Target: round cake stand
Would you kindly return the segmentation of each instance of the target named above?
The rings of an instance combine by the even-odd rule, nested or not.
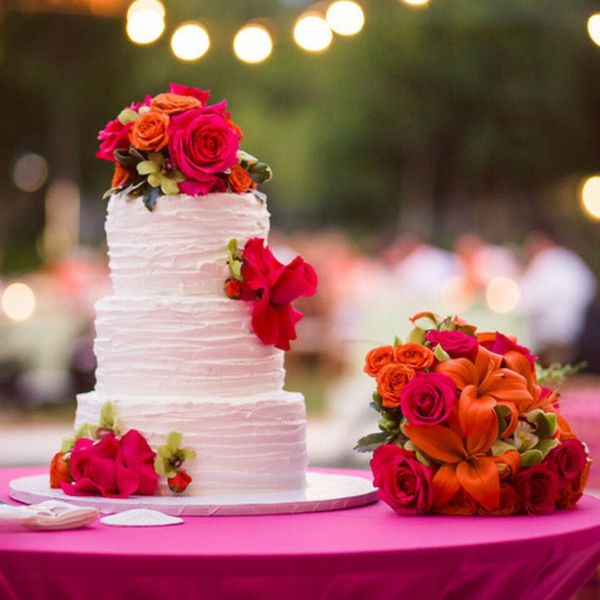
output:
[[[103,513],[115,513],[138,508],[154,509],[170,515],[183,516],[268,515],[328,511],[352,508],[376,502],[376,491],[369,480],[362,477],[329,473],[308,472],[306,479],[307,483],[305,490],[229,496],[188,496],[184,495],[154,496],[135,496],[125,499],[115,499],[98,496],[67,496],[62,490],[49,488],[48,475],[39,475],[19,478],[11,481],[9,487],[9,494],[12,499],[28,504],[45,501],[50,499],[64,501],[80,506],[93,506]]]

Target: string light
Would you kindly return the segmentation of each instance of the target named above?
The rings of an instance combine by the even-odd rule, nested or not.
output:
[[[364,13],[360,5],[355,2],[348,0],[338,0],[330,5],[326,13],[326,20],[332,30],[339,35],[348,36],[354,35],[360,32],[364,25],[365,20]]]
[[[185,61],[190,61],[197,60],[206,54],[210,47],[210,38],[206,29],[202,24],[195,22],[188,22],[179,26],[172,35],[170,44],[173,54],[178,58]]]
[[[588,18],[587,25],[587,30],[589,35],[591,39],[596,45],[600,46],[600,13],[595,13]]]
[[[161,2],[157,0],[137,0],[130,5],[127,14],[127,18],[126,31],[129,38],[135,43],[143,45],[152,43],[158,39],[162,34],[165,28],[165,9]]]
[[[504,314],[512,312],[516,308],[519,303],[521,294],[518,284],[513,280],[504,276],[493,278],[488,285],[486,292],[486,301],[491,310],[497,313]]]
[[[406,4],[412,6],[419,7],[426,6],[429,2],[431,0],[401,0]]]
[[[332,32],[326,20],[320,14],[313,12],[309,12],[301,15],[296,22],[293,33],[294,39],[298,46],[309,52],[321,52],[325,50],[330,46],[333,36]]]
[[[580,187],[579,196],[580,204],[584,212],[589,219],[595,221],[600,221],[600,176],[596,175],[586,178]]]
[[[241,28],[235,36],[233,43],[234,52],[238,59],[244,62],[254,64],[262,62],[268,58],[272,52],[273,44],[271,36],[268,30],[264,26],[257,24],[249,24]]]
[[[24,321],[31,317],[35,309],[35,296],[31,288],[25,283],[18,282],[8,285],[2,294],[1,303],[3,309],[8,318],[17,321]]]

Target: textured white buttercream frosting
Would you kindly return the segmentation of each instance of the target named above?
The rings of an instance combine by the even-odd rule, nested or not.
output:
[[[251,237],[268,237],[269,217],[266,204],[251,194],[210,194],[206,197],[160,196],[153,212],[148,211],[140,198],[114,194],[109,201],[106,229],[114,294],[96,303],[96,335],[95,350],[98,362],[96,391],[78,396],[76,427],[84,422],[97,423],[101,404],[109,399],[113,403],[121,432],[133,428],[142,431],[152,447],[164,444],[168,431],[181,431],[184,445],[194,447],[199,457],[184,468],[194,479],[187,492],[193,494],[243,493],[301,488],[307,462],[305,442],[306,416],[303,395],[284,391],[283,351],[263,344],[250,329],[251,305],[227,298],[223,290],[227,277],[226,244],[235,237],[241,248]]]

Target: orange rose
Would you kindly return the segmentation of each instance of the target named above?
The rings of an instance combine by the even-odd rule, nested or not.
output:
[[[130,181],[133,177],[133,173],[128,169],[119,163],[115,161],[115,168],[113,177],[111,185],[112,188],[116,188],[124,185]]]
[[[69,461],[64,460],[64,452],[57,452],[54,456],[51,462],[50,469],[50,487],[56,489],[61,487],[60,485],[60,481],[71,482],[72,480]]]
[[[151,100],[151,107],[156,110],[169,115],[176,114],[188,110],[202,107],[202,102],[198,99],[191,96],[181,95],[170,93],[160,93]]]
[[[240,138],[240,140],[243,140],[245,136],[241,128],[229,118],[227,118],[226,121],[229,126],[237,133]]]
[[[414,369],[405,364],[391,363],[383,367],[379,372],[377,376],[377,390],[381,397],[383,406],[390,408],[398,407],[400,404],[400,399],[401,391],[408,381],[414,377],[415,373]]]
[[[365,358],[364,372],[372,377],[376,377],[383,367],[393,362],[394,358],[394,348],[391,346],[382,346],[375,348],[368,352]]]
[[[467,516],[475,514],[477,511],[477,503],[462,489],[460,489],[455,495],[445,502],[435,506],[435,512],[439,514],[448,515],[458,515]]]
[[[415,369],[424,369],[429,368],[435,363],[435,357],[430,349],[418,343],[408,343],[406,344],[402,344],[396,347],[394,353],[395,361],[402,363]]]
[[[235,164],[231,169],[228,177],[228,181],[233,191],[237,193],[243,193],[255,187],[255,185],[252,179],[246,170],[239,164]]]
[[[500,500],[499,505],[496,509],[488,510],[480,505],[478,508],[478,514],[483,515],[501,516],[512,515],[518,513],[520,509],[520,499],[518,494],[514,487],[507,483],[501,483],[500,490]]]
[[[153,151],[157,152],[163,149],[167,144],[169,140],[168,132],[169,118],[167,114],[156,110],[151,110],[141,115],[133,124],[129,132],[129,138],[131,143],[136,149],[144,151]]]

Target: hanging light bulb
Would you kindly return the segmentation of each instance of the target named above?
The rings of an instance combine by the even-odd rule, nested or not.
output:
[[[295,42],[303,49],[309,52],[322,52],[330,46],[333,36],[331,29],[326,20],[319,13],[313,12],[308,12],[301,15],[296,22],[293,33]]]
[[[600,176],[596,175],[585,179],[580,186],[579,199],[581,206],[586,216],[591,220],[596,221],[600,221]]]
[[[268,58],[272,52],[273,44],[271,36],[267,28],[259,24],[254,23],[245,25],[236,34],[233,43],[234,52],[237,58],[242,61],[247,63],[254,64],[262,62]]]
[[[126,31],[128,36],[134,43],[141,44],[149,44],[157,40],[163,33],[165,26],[164,18],[165,16],[165,9],[162,3],[158,0],[137,0],[130,5],[127,14],[127,18]]]
[[[431,0],[401,0],[406,4],[411,6],[420,7],[425,6],[430,3],[428,2]]]
[[[172,35],[170,44],[173,54],[178,58],[185,61],[191,61],[196,60],[204,56],[210,47],[210,38],[206,29],[203,25],[197,22],[188,22],[179,26]]]
[[[336,34],[346,36],[351,36],[360,32],[364,25],[365,20],[364,13],[360,5],[350,0],[339,0],[330,5],[326,13],[326,20],[330,27]]]
[[[588,18],[587,24],[587,28],[588,34],[591,39],[596,45],[600,46],[600,13],[595,13]]]

